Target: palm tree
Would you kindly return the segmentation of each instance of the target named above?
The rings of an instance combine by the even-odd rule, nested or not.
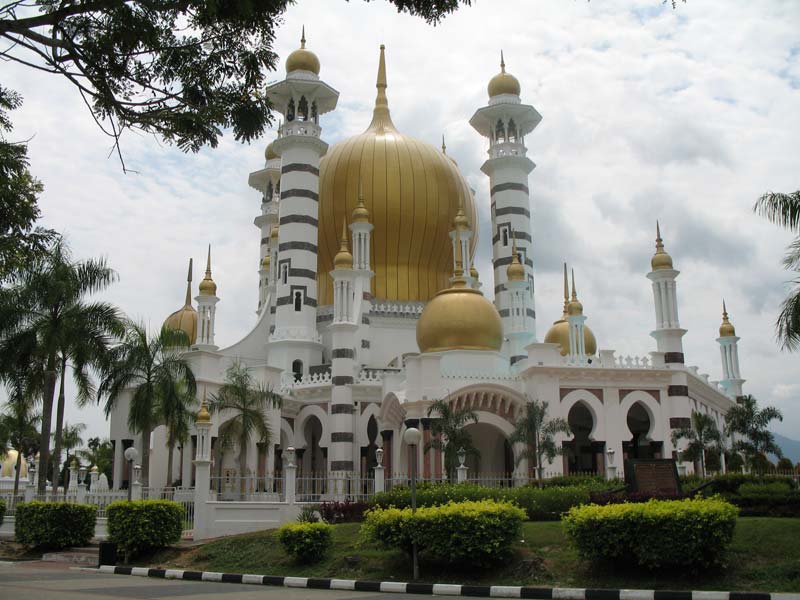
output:
[[[726,426],[729,433],[738,434],[733,444],[733,449],[744,454],[745,458],[751,469],[759,464],[759,457],[772,454],[782,458],[782,450],[776,443],[773,434],[767,429],[772,420],[782,421],[782,414],[778,409],[771,407],[758,408],[757,401],[752,395],[745,395],[726,413]]]
[[[35,411],[36,403],[33,396],[26,393],[25,388],[10,386],[8,390],[9,394],[8,400],[0,417],[0,431],[2,431],[2,445],[0,449],[4,452],[11,448],[17,451],[13,495],[15,499],[19,492],[20,470],[25,456],[32,456],[38,447],[38,434],[36,429],[41,418]]]
[[[549,403],[535,399],[526,401],[525,413],[517,421],[513,432],[509,439],[512,444],[516,443],[523,444],[524,448],[516,458],[517,465],[524,459],[528,459],[535,466],[540,488],[543,484],[544,466],[542,461],[546,458],[549,463],[564,450],[556,445],[555,436],[559,433],[572,434],[569,424],[564,418],[547,419]]]
[[[467,455],[480,456],[479,450],[475,447],[470,434],[466,429],[466,424],[479,422],[477,412],[467,408],[452,409],[451,401],[447,398],[434,400],[429,407],[427,413],[428,417],[436,416],[431,423],[431,438],[425,445],[423,450],[427,453],[431,448],[443,451],[445,471],[452,482],[456,477],[456,470],[459,465],[458,453],[462,448]]]
[[[194,395],[188,393],[185,382],[179,380],[172,389],[161,395],[160,416],[167,430],[167,446],[168,450],[167,473],[167,485],[171,486],[173,482],[173,464],[174,450],[176,445],[185,443],[189,436],[189,427],[194,415],[190,409],[195,403]]]
[[[159,422],[161,405],[164,395],[172,393],[178,381],[184,381],[188,394],[196,395],[196,382],[189,364],[180,354],[178,349],[188,347],[189,341],[184,331],[162,328],[157,336],[150,338],[142,324],[129,323],[123,341],[110,351],[106,372],[97,392],[98,401],[106,397],[104,409],[106,417],[110,415],[119,399],[127,390],[131,391],[128,415],[128,425],[131,431],[142,435],[142,483],[147,486],[149,479],[149,463],[150,441],[152,431]]]
[[[99,473],[105,473],[108,479],[111,479],[113,466],[113,447],[110,440],[97,437],[93,437],[88,440],[86,449],[79,450],[77,454],[86,462],[91,466],[97,466]]]
[[[107,266],[104,258],[74,262],[65,243],[59,239],[46,255],[33,261],[13,279],[10,287],[0,290],[0,357],[11,357],[16,355],[23,342],[35,337],[37,351],[43,358],[42,415],[40,435],[38,493],[44,496],[50,462],[50,439],[52,423],[52,411],[59,366],[59,357],[64,349],[72,344],[64,338],[75,334],[69,323],[79,321],[99,326],[118,318],[117,309],[106,302],[85,302],[84,296],[104,289],[116,279],[114,271]]]
[[[672,433],[672,442],[674,446],[681,440],[689,440],[686,448],[681,454],[681,460],[700,461],[701,477],[706,478],[706,452],[710,450],[720,448],[722,441],[722,435],[712,417],[695,411],[691,416],[691,426],[677,429]]]
[[[81,435],[86,428],[86,424],[80,423],[73,425],[65,423],[63,427],[62,438],[62,445],[65,452],[64,469],[67,474],[70,466],[71,451],[82,446],[83,442]],[[67,486],[66,475],[64,481],[64,491],[66,496]],[[58,456],[54,456],[55,462],[58,462]],[[73,459],[76,456],[72,454]]]
[[[237,361],[227,369],[225,382],[216,394],[212,394],[209,406],[210,413],[220,413],[223,417],[232,414],[218,426],[218,447],[237,445],[239,450],[239,472],[242,494],[244,494],[247,463],[247,451],[250,438],[255,437],[256,441],[268,446],[271,438],[271,431],[269,427],[267,410],[272,407],[279,407],[281,402],[280,396],[267,387],[256,383],[246,366]]]
[[[793,288],[781,305],[781,311],[776,321],[777,336],[783,350],[794,351],[800,349],[800,235],[798,235],[789,245],[784,260],[784,267],[796,275],[792,282]],[[772,222],[787,229],[795,234],[800,233],[800,190],[790,194],[776,193],[768,193],[761,196],[755,205],[754,210]]]

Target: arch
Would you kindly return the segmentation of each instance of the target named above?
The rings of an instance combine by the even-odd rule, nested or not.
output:
[[[301,96],[298,106],[298,116],[301,121],[307,121],[309,113],[309,105],[307,100],[305,96]]]
[[[295,106],[294,99],[290,98],[287,108],[287,113],[286,117],[288,122],[294,121],[295,115]]]
[[[473,384],[458,389],[448,395],[454,407],[470,407],[476,411],[483,411],[504,420],[508,423],[513,423],[525,409],[527,398],[519,392],[506,386],[495,384]]]
[[[279,440],[278,445],[282,448],[280,449],[285,449],[286,447],[291,446],[294,440],[294,433],[290,424],[287,419],[281,417],[280,422]]]
[[[634,433],[630,429],[627,424],[627,416],[632,406],[636,403],[641,404],[647,413],[650,420],[650,428],[646,435],[646,439],[653,440],[656,432],[657,415],[660,415],[660,406],[653,396],[646,392],[641,390],[633,390],[626,394],[620,403],[620,416],[625,419],[625,427],[629,438],[633,437]]]
[[[302,294],[300,291],[296,291],[294,295],[294,300],[293,298],[294,306],[294,311],[299,313],[302,309]]]
[[[294,379],[296,382],[301,380],[303,376],[304,371],[303,370],[303,364],[302,360],[297,359],[293,361],[291,366]]]
[[[578,389],[570,392],[561,400],[561,412],[566,418],[574,405],[579,402],[583,402],[591,413],[593,421],[593,426],[589,436],[589,440],[605,440],[605,423],[604,419],[601,421],[604,411],[602,403],[598,397],[591,392],[585,389]]]
[[[357,424],[357,439],[360,445],[365,445],[369,442],[369,437],[367,432],[370,419],[374,417],[380,429],[381,429],[380,425],[382,424],[381,416],[381,407],[375,403],[370,403],[358,417]]]
[[[320,447],[328,447],[330,444],[330,430],[328,426],[328,414],[318,405],[306,405],[298,414],[295,420],[294,435],[294,447],[298,449],[302,449],[307,447],[308,443],[305,437],[305,429],[306,421],[312,416],[316,416],[322,425],[322,435],[320,439]]]
[[[406,412],[403,408],[398,397],[395,393],[390,393],[382,400],[377,417],[379,426],[381,430],[386,429],[390,429],[394,427],[401,428],[405,419]]]

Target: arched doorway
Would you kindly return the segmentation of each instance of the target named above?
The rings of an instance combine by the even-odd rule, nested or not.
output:
[[[503,432],[493,425],[485,422],[469,423],[465,429],[471,436],[474,447],[480,452],[479,456],[468,455],[465,463],[468,468],[468,479],[472,481],[483,482],[488,484],[500,480],[510,479],[514,469],[514,460],[512,448]]]
[[[652,426],[651,418],[647,410],[641,402],[637,401],[630,408],[626,416],[626,420],[627,426],[632,435],[631,439],[627,441],[623,441],[623,451],[625,459],[645,459],[660,458],[662,450],[662,442],[656,442],[649,439],[648,435]]]
[[[598,442],[590,439],[590,435],[594,427],[594,418],[592,413],[585,403],[579,401],[573,405],[568,414],[567,420],[573,435],[573,439],[563,443],[566,471],[570,474],[594,474],[599,472],[603,463],[604,442]]]

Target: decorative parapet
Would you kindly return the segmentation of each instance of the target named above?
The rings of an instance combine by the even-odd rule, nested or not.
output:
[[[282,128],[282,137],[286,137],[295,135],[302,136],[306,136],[320,138],[321,128],[317,125],[309,121],[292,121],[294,122],[285,123]]]
[[[321,337],[317,332],[304,327],[298,328],[280,328],[275,330],[271,335],[268,342],[273,342],[286,340],[319,343],[321,343]]]
[[[420,302],[410,302],[406,303],[400,302],[381,301],[373,303],[370,314],[374,316],[385,317],[408,318],[418,319],[424,308],[424,303]]]
[[[506,156],[525,156],[527,149],[519,143],[507,143],[495,143],[489,150],[490,158],[496,158]]]
[[[301,379],[296,379],[292,373],[288,372],[283,373],[281,379],[281,387],[282,391],[287,391],[317,387],[330,386],[332,380],[330,371],[321,372],[305,375]]]
[[[382,385],[384,377],[386,371],[382,369],[362,369],[357,376],[356,383],[364,385]]]
[[[516,376],[508,374],[484,372],[484,373],[474,371],[447,371],[442,373],[442,379],[449,379],[478,380],[487,381],[516,381],[520,379]]]

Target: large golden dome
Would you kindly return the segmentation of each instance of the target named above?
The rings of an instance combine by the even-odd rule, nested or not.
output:
[[[359,181],[362,185],[364,200],[374,227],[371,237],[371,267],[375,274],[372,292],[379,299],[405,301],[426,301],[448,286],[452,263],[452,247],[448,234],[453,217],[461,204],[474,230],[477,219],[475,204],[468,185],[452,161],[439,150],[428,144],[399,133],[391,120],[386,93],[385,49],[381,46],[376,99],[372,122],[365,132],[332,146],[320,164],[319,217],[319,305],[333,304],[332,281],[328,274],[333,268],[333,259],[339,249],[340,233],[337,226],[344,218],[349,221],[358,201]],[[470,249],[473,254],[477,236],[473,236]]]
[[[167,317],[162,326],[171,330],[182,330],[187,336],[189,341],[189,345],[193,345],[196,341],[197,333],[198,315],[191,303],[192,260],[190,258],[189,265],[189,270],[187,280],[187,286],[184,306],[171,314]]]
[[[0,478],[13,478],[18,456],[18,450],[11,449],[6,452],[1,464],[0,465]],[[24,456],[20,464],[20,478],[24,486],[24,480],[27,476],[27,464]]]

